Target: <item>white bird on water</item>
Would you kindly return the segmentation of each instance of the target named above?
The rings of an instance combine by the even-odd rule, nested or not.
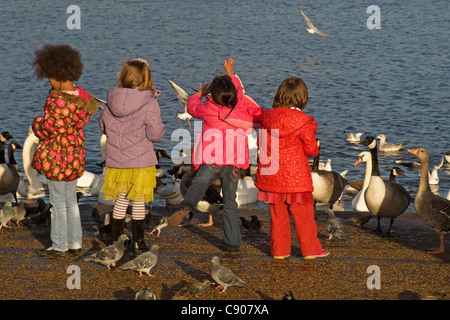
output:
[[[332,39],[330,36],[325,33],[321,31],[313,25],[309,18],[304,14],[302,10],[300,10],[300,12],[302,15],[307,24],[308,24],[309,28],[307,28],[307,31],[311,34],[312,34],[316,33],[321,35],[330,39]]]

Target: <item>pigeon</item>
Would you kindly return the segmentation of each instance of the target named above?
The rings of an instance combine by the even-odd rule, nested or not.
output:
[[[350,220],[357,224],[357,225],[362,227],[372,219],[375,216],[371,214],[369,215],[359,215],[355,217],[351,217]]]
[[[244,287],[249,286],[245,282],[233,273],[233,272],[222,265],[219,257],[215,256],[211,260],[212,262],[210,268],[212,278],[215,280],[218,285],[217,288],[222,287],[223,289],[218,293],[224,293],[229,286],[235,286]]]
[[[289,291],[283,296],[282,300],[296,300],[291,291]]]
[[[248,220],[244,217],[239,217],[240,221],[241,220],[243,227],[251,231],[259,231],[261,227],[261,223],[256,215],[251,216],[251,221]]]
[[[153,244],[150,249],[150,250],[143,253],[138,256],[134,259],[118,267],[121,270],[134,270],[139,272],[139,276],[142,276],[142,272],[146,273],[150,278],[155,276],[150,274],[150,270],[154,267],[157,262],[158,258],[158,253],[159,245]]]
[[[161,230],[169,225],[168,222],[168,218],[150,213],[146,217],[146,222],[148,225],[152,230],[153,231],[146,233],[149,234],[155,234],[156,236],[160,236]]]
[[[188,284],[178,291],[176,293],[172,298],[171,300],[188,300],[191,298],[196,298],[198,294],[206,289],[209,285],[214,284],[209,281],[210,280],[205,280],[202,282],[188,283]]]
[[[0,230],[2,227],[11,228],[7,225],[10,220],[11,220],[13,213],[12,207],[12,203],[8,201],[8,202],[5,203],[4,206],[0,212]]]
[[[302,15],[304,19],[310,28],[307,28],[308,33],[312,34],[317,33],[321,35],[330,39],[332,39],[330,36],[316,28],[312,23],[308,17],[304,14],[302,10],[300,10],[300,12]]]
[[[122,234],[115,243],[106,247],[94,254],[88,256],[83,259],[86,261],[92,261],[100,263],[107,266],[110,271],[110,266],[115,267],[117,261],[121,259],[124,253],[124,241],[129,240],[128,235]]]
[[[153,291],[148,287],[136,292],[135,296],[135,300],[156,300],[156,296],[153,292]]]
[[[337,218],[332,210],[328,208],[327,210],[328,218],[326,224],[326,229],[327,231],[329,236],[327,240],[332,240],[330,239],[335,238],[338,240],[345,240],[343,224],[339,218]]]
[[[26,213],[25,205],[25,201],[21,200],[17,206],[12,207],[12,216],[11,220],[13,221],[20,227],[19,222],[20,224],[20,221],[24,220]]]

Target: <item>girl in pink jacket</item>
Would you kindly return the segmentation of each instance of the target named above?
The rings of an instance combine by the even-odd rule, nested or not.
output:
[[[215,179],[220,179],[222,184],[224,230],[223,249],[229,251],[235,251],[239,250],[241,243],[240,227],[236,199],[236,192],[240,169],[247,169],[249,165],[249,154],[247,138],[247,134],[251,133],[251,129],[258,127],[261,121],[262,109],[250,97],[245,96],[241,82],[234,74],[234,61],[231,57],[224,61],[225,75],[216,76],[210,84],[200,84],[197,93],[191,96],[188,101],[187,110],[194,118],[204,119],[202,131],[198,136],[194,147],[193,164],[198,171],[185,196],[182,209],[173,214],[169,219],[169,224],[177,227],[185,215],[194,211],[206,190]],[[202,103],[202,97],[206,97],[207,102]]]

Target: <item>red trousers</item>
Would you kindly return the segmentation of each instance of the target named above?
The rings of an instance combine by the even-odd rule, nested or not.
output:
[[[290,213],[293,217],[295,222],[295,228],[300,248],[303,256],[313,255],[323,250],[320,242],[317,236],[317,225],[314,218],[314,211],[313,204],[300,204],[296,203],[288,204],[284,202],[276,204],[270,204],[271,214],[271,222],[270,229],[271,237],[270,241],[271,249],[271,254],[274,256],[283,256],[291,254],[291,236]]]

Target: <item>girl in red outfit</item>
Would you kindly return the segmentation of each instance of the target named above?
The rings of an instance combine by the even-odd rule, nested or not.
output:
[[[307,156],[313,157],[318,155],[319,151],[315,136],[317,125],[313,118],[307,115],[303,111],[308,99],[307,87],[301,78],[291,77],[282,82],[272,104],[273,110],[263,110],[261,132],[259,144],[260,153],[255,184],[259,189],[258,199],[269,203],[271,211],[270,241],[271,253],[275,259],[284,259],[290,257],[291,249],[290,212],[295,220],[295,228],[302,253],[305,259],[328,256],[329,252],[323,249],[317,235],[317,227],[314,217],[314,200],[312,195],[313,187],[309,164]]]

